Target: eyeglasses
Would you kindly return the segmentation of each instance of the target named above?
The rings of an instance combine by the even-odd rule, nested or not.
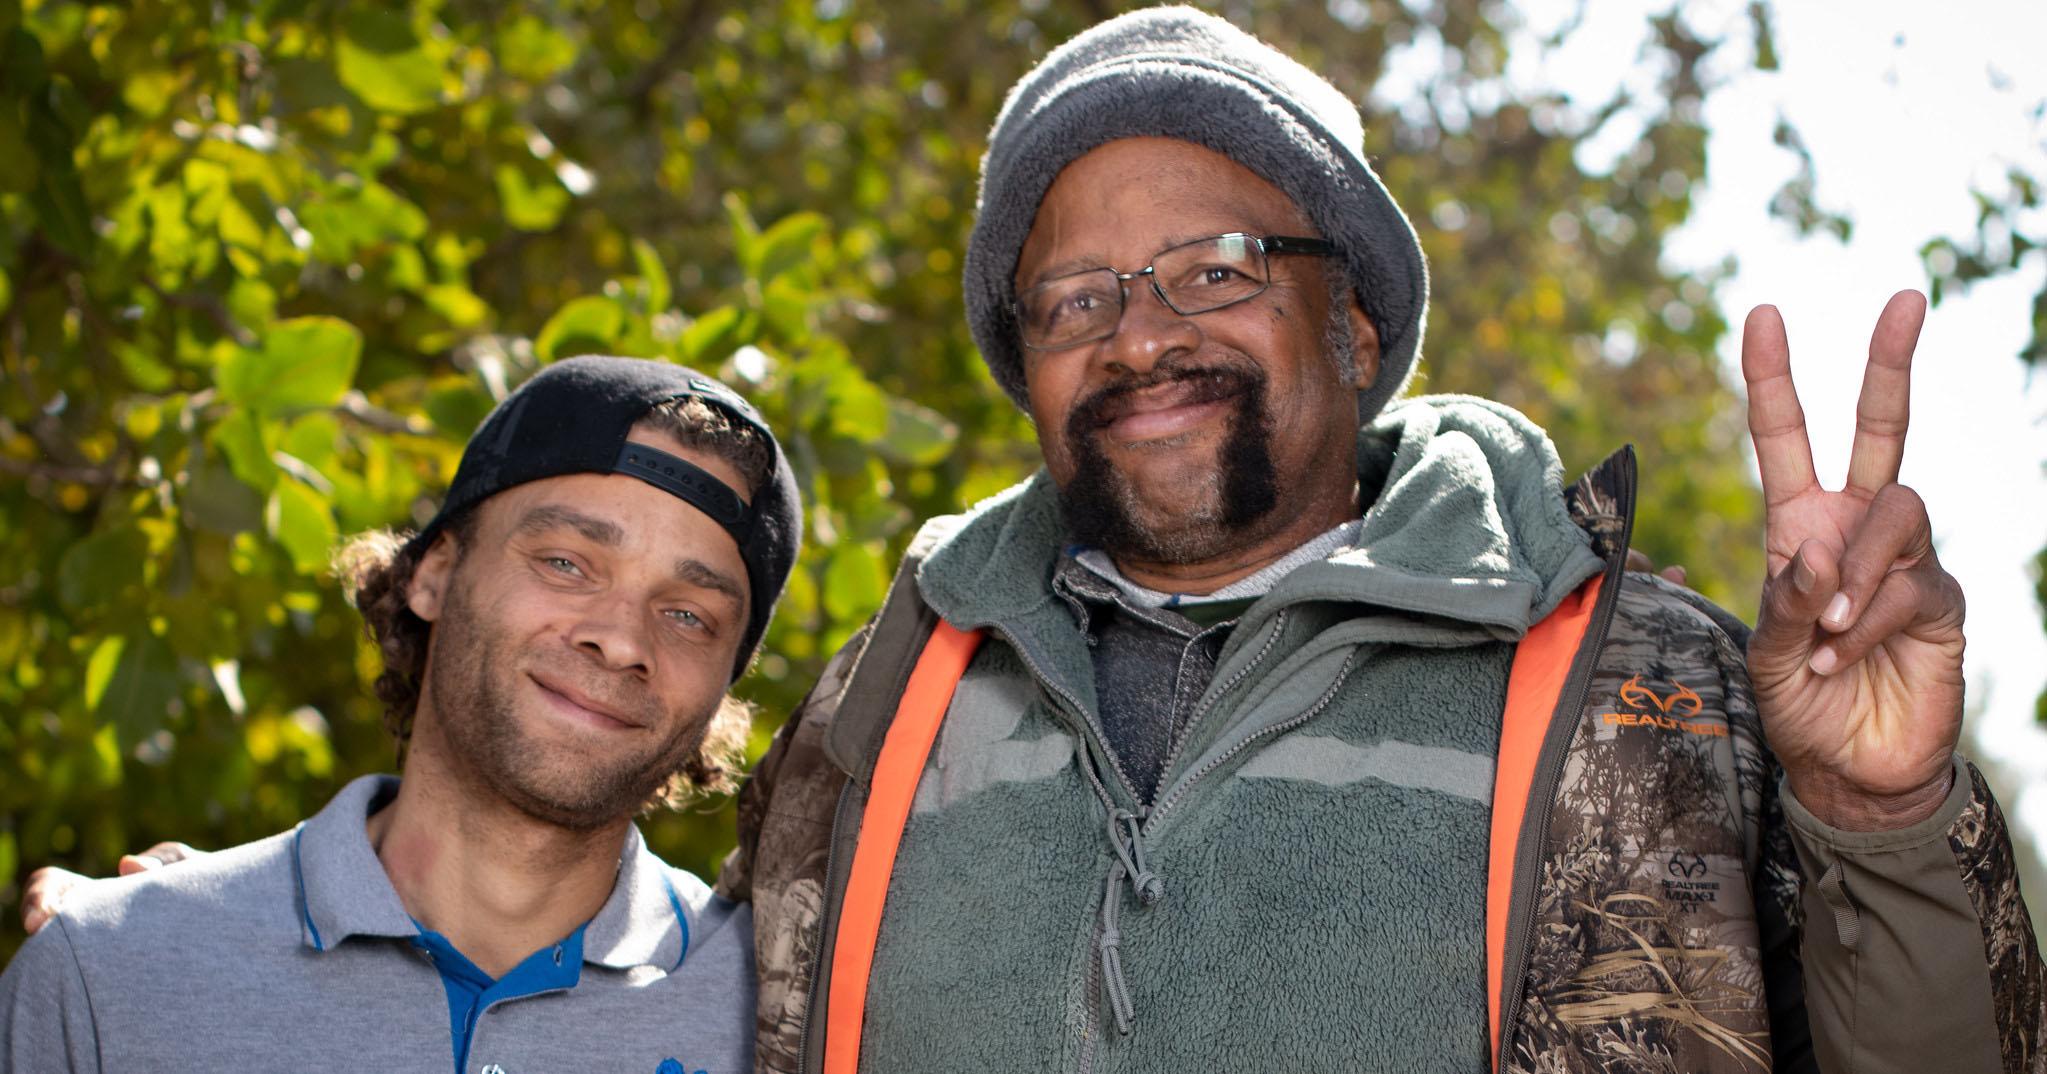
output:
[[[1035,350],[1061,349],[1114,336],[1126,303],[1126,282],[1148,275],[1153,292],[1170,310],[1186,316],[1220,309],[1261,294],[1269,285],[1269,254],[1336,255],[1335,245],[1323,239],[1281,236],[1256,237],[1240,232],[1183,243],[1155,254],[1149,266],[1127,274],[1108,268],[1090,269],[1049,280],[1022,291],[1014,305],[1024,345]]]

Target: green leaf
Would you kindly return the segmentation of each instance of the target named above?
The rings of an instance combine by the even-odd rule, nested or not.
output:
[[[317,575],[325,568],[339,536],[330,505],[317,491],[298,481],[284,480],[279,482],[265,507],[265,528],[287,551],[295,569],[302,574]]]
[[[797,285],[790,276],[776,277],[763,288],[761,310],[767,328],[783,339],[799,343],[815,335],[809,315],[813,305],[822,297],[811,289]]]
[[[849,362],[832,367],[827,393],[829,428],[834,434],[874,444],[882,439],[889,419],[886,396]]]
[[[333,69],[324,64],[300,57],[285,57],[271,62],[271,70],[275,81],[279,113],[290,115],[322,108],[348,105],[351,101],[351,96]]]
[[[332,463],[342,436],[340,423],[330,413],[316,412],[297,419],[285,431],[278,449],[316,469],[327,469]]]
[[[647,310],[649,314],[657,314],[668,310],[671,300],[671,286],[669,276],[652,244],[642,238],[634,237],[631,243],[631,248],[639,273],[647,288]]]
[[[129,587],[140,583],[149,548],[146,536],[132,524],[90,535],[66,551],[59,564],[57,592],[59,603],[67,609],[76,612],[106,610]]]
[[[523,15],[512,21],[499,32],[497,58],[500,67],[508,74],[525,81],[544,82],[575,61],[576,47],[573,41],[540,19],[530,15]]]
[[[276,484],[280,471],[271,456],[271,446],[266,442],[265,427],[251,411],[241,410],[228,416],[215,426],[208,436],[208,441],[220,456],[225,458],[235,478],[259,493],[267,492]]]
[[[927,466],[936,464],[950,453],[959,435],[959,427],[934,410],[900,398],[890,397],[886,400],[887,414],[885,435],[875,448],[886,458],[905,465]]]
[[[342,19],[342,34],[335,46],[336,72],[341,83],[373,109],[407,116],[432,109],[442,101],[443,75],[440,63],[428,53],[406,18],[399,12],[371,6],[353,7]]]
[[[381,183],[369,183],[357,188],[332,189],[319,199],[298,206],[299,219],[315,240],[314,254],[330,261],[345,262],[355,258],[360,247],[392,240],[414,242],[426,233],[426,217],[422,210]]]
[[[268,329],[276,315],[277,292],[261,279],[245,278],[238,279],[228,289],[226,304],[229,314],[238,324],[260,333]]]
[[[132,746],[162,727],[169,701],[175,696],[179,686],[175,656],[163,641],[149,634],[126,640],[119,649],[111,673],[106,675],[97,700],[91,707],[100,721],[116,728],[124,750]],[[94,662],[100,661],[100,652],[95,651]]]
[[[535,351],[543,360],[549,362],[579,354],[600,353],[610,350],[624,325],[624,312],[615,300],[599,296],[584,296],[568,302],[548,321],[535,341]]]
[[[6,27],[5,35],[0,35],[0,90],[13,94],[24,94],[43,83],[47,77],[46,61],[41,43],[34,33],[17,24]]]
[[[94,240],[89,211],[77,169],[69,162],[68,156],[60,161],[44,157],[45,165],[42,182],[30,195],[28,201],[43,234],[61,249],[80,259],[89,259]]]
[[[465,440],[482,422],[494,404],[489,394],[480,385],[470,381],[459,381],[454,383],[437,386],[429,392],[423,410],[436,428],[446,435]]]
[[[87,708],[96,710],[104,696],[128,640],[120,634],[104,638],[94,649],[86,664],[84,698]]]
[[[15,100],[0,98],[0,193],[23,194],[35,189],[41,173],[40,160],[30,145]]]
[[[887,572],[882,560],[867,543],[842,541],[832,551],[825,572],[823,602],[828,613],[835,618],[856,622],[870,614],[880,605],[887,582]]]
[[[229,466],[220,461],[208,460],[193,471],[179,498],[187,520],[195,528],[229,536],[255,530],[262,524],[265,498],[263,494],[236,478]]]
[[[678,358],[685,364],[702,367],[714,364],[735,345],[734,333],[741,320],[741,312],[735,307],[726,306],[714,309],[695,319],[683,333],[677,343]]]
[[[223,400],[248,407],[266,418],[294,410],[330,407],[338,404],[353,382],[362,351],[362,334],[352,324],[330,316],[309,316],[276,322],[264,334],[260,350],[240,350],[223,365],[218,378]]]
[[[143,392],[160,393],[169,389],[175,381],[172,369],[142,347],[120,340],[114,340],[110,347],[117,362],[131,384]],[[4,293],[0,293],[0,310],[5,308]],[[0,291],[4,291],[4,281],[0,281]]]
[[[487,320],[490,312],[489,306],[469,288],[460,284],[435,284],[424,289],[422,296],[428,306],[445,319],[451,327],[465,329],[480,326]]]
[[[526,231],[544,231],[553,228],[560,220],[572,198],[570,192],[551,174],[546,174],[537,182],[530,181],[518,167],[505,163],[498,165],[493,174],[505,220],[514,228]]]
[[[722,199],[733,238],[735,259],[749,278],[758,279],[760,266],[759,250],[760,246],[760,231],[739,192],[727,190]]]
[[[754,270],[757,278],[765,283],[810,260],[812,241],[824,231],[827,223],[822,215],[812,212],[800,212],[784,218],[773,225],[761,236],[756,251],[758,262]]]

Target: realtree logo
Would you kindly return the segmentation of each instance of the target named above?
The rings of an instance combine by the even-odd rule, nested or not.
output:
[[[1689,687],[1672,682],[1672,693],[1662,694],[1643,684],[1638,674],[1622,685],[1617,694],[1623,710],[1602,714],[1604,723],[1626,726],[1647,726],[1699,735],[1725,737],[1729,732],[1722,723],[1695,720],[1704,708],[1702,698]]]
[[[1687,911],[1695,909],[1701,905],[1716,902],[1720,885],[1718,881],[1704,879],[1710,867],[1701,854],[1673,853],[1665,867],[1674,879],[1663,880],[1662,885],[1666,900]]]

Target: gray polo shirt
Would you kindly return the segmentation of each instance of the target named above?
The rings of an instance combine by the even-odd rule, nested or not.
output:
[[[397,788],[396,778],[372,776],[349,783],[318,815],[288,832],[160,871],[90,883],[67,895],[61,912],[21,949],[0,979],[0,1065],[11,1071],[183,1071],[337,1069],[449,1073],[454,1046],[449,991],[368,841],[364,822]],[[754,997],[750,908],[720,900],[697,878],[654,857],[635,828],[627,838],[615,887],[600,912],[579,931],[582,965],[550,974],[539,990],[503,999],[487,992],[476,1014],[464,1069],[470,1074],[589,1070],[669,1074],[742,1074],[751,1068]]]

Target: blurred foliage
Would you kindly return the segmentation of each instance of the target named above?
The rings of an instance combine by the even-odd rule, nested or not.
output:
[[[343,780],[393,762],[367,687],[377,666],[324,561],[339,535],[424,519],[480,416],[541,362],[592,351],[668,358],[715,372],[751,395],[782,435],[810,501],[809,541],[758,668],[740,689],[761,704],[757,750],[832,651],[878,603],[894,557],[921,518],[971,505],[1036,465],[1030,426],[991,385],[966,334],[958,278],[984,133],[1009,85],[1051,46],[1121,6],[1099,0],[713,2],[709,0],[444,0],[397,7],[346,0],[214,0],[209,4],[0,0],[0,903],[0,959],[19,942],[14,886],[37,863],[108,873],[118,853],[170,836],[219,847],[283,829],[318,808]],[[1673,14],[1648,23],[1637,59],[1660,81],[1653,99],[1578,104],[1508,85],[1509,14],[1486,0],[1330,0],[1324,5],[1226,0],[1219,9],[1367,100],[1369,147],[1428,246],[1436,285],[1423,390],[1480,393],[1523,408],[1551,430],[1573,472],[1633,441],[1645,463],[1637,545],[1745,614],[1758,576],[1759,512],[1742,463],[1742,414],[1716,367],[1721,277],[1669,273],[1658,258],[1705,172],[1701,61],[1714,47]],[[672,860],[708,872],[730,840],[729,804],[647,819],[649,841]],[[1428,74],[1394,85],[1393,64]]]
[[[2034,175],[2026,166],[2014,165],[2006,168],[2002,189],[1972,191],[1978,208],[1974,234],[1961,238],[1942,236],[1929,240],[1919,251],[1929,277],[1932,302],[1937,305],[1950,291],[1965,292],[1976,283],[2024,271],[2036,271],[2047,259],[2047,213],[2041,210],[2047,175]],[[2017,357],[2034,373],[2047,368],[2047,284],[2032,299],[2030,335]],[[2039,578],[2035,594],[2047,628],[2047,548],[2043,548],[2033,564]],[[2047,148],[2047,99],[2033,104],[2029,116],[2043,148]],[[2047,689],[2035,700],[2036,721],[2047,726]]]

